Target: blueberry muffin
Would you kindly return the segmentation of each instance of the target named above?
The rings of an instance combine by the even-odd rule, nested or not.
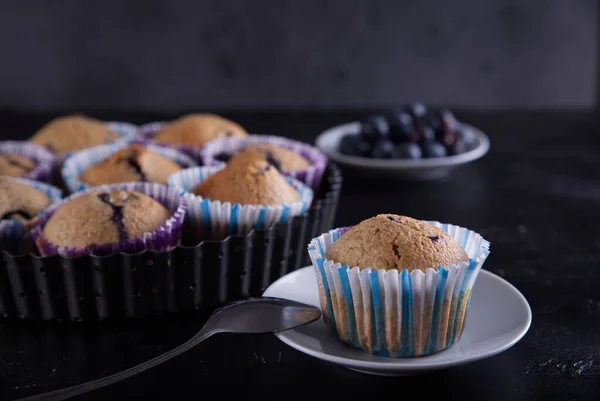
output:
[[[193,189],[193,193],[209,199],[245,205],[249,204],[260,205],[277,205],[296,202],[301,199],[299,192],[286,181],[285,177],[280,174],[276,167],[258,155],[249,155],[230,161],[225,168],[210,176]]]
[[[248,134],[241,126],[234,122],[213,114],[189,114],[169,123],[156,133],[152,138],[156,142],[169,145],[188,146],[200,146],[211,140],[223,137],[243,137]]]
[[[58,208],[45,224],[42,233],[44,240],[55,246],[62,248],[80,249],[120,242],[142,236],[157,229],[167,221],[172,214],[165,207],[152,198],[137,191],[116,190],[111,192],[93,191],[74,198]]]
[[[0,178],[0,220],[8,219],[26,222],[36,216],[38,212],[50,205],[51,200],[44,192],[23,183],[8,180]]]
[[[30,142],[44,146],[54,153],[59,154],[75,151],[111,142],[118,139],[118,135],[114,132],[107,128],[103,122],[87,116],[77,114],[66,116],[56,118],[45,125],[30,138]]]
[[[89,168],[81,175],[80,180],[85,183],[91,186],[96,186],[106,184],[137,181],[145,181],[166,184],[168,176],[182,169],[180,165],[141,145],[136,144],[125,147],[99,163]]]
[[[248,155],[257,155],[263,158],[279,170],[283,172],[290,172],[307,168],[311,166],[308,160],[301,155],[285,148],[273,145],[263,144],[265,145],[252,145],[244,149],[232,156],[232,159],[244,157]]]
[[[34,161],[27,158],[21,155],[8,154],[4,154],[0,153],[0,176],[20,177],[24,177],[31,173],[35,169],[37,165]]]
[[[467,253],[447,232],[430,224],[409,217],[390,214],[382,214],[366,220],[355,226],[346,233],[330,247],[325,255],[327,259],[345,265],[386,270],[394,269],[401,270],[406,269],[410,272],[415,269],[425,271],[429,268],[436,269],[440,266],[445,266],[462,262],[468,261]]]
[[[453,225],[421,221],[393,214],[382,214],[366,220],[351,228],[334,229],[312,240],[308,249],[317,279],[321,306],[325,323],[342,341],[371,354],[394,357],[413,357],[432,354],[449,347],[460,338],[466,319],[471,293],[478,274],[489,253],[489,242],[473,231]]]

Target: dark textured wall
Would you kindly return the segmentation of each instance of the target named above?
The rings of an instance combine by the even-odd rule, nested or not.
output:
[[[598,2],[594,0],[530,0],[390,1],[382,0],[289,1],[275,0],[227,1],[208,0],[192,1],[147,0],[113,1],[28,1],[8,0],[0,4],[0,108],[32,109],[122,108],[167,111],[208,108],[262,108],[365,107],[392,105],[416,99],[431,103],[476,108],[565,107],[585,108],[594,106],[597,83],[598,29]]]

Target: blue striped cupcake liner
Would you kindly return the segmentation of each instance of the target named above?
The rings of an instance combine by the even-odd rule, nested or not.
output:
[[[285,177],[289,184],[293,186],[299,193],[301,199],[293,203],[274,206],[260,205],[245,205],[209,199],[193,194],[192,190],[211,175],[221,170],[225,166],[206,167],[195,167],[182,170],[170,176],[168,182],[170,187],[179,189],[182,195],[186,197],[189,206],[187,218],[191,226],[195,228],[202,238],[211,239],[222,239],[229,235],[245,235],[254,228],[263,229],[271,228],[274,224],[287,222],[295,216],[302,215],[308,210],[313,199],[313,191],[306,185],[291,177]]]
[[[187,202],[180,196],[179,191],[169,188],[165,185],[146,182],[130,182],[124,183],[98,186],[86,189],[69,196],[40,212],[39,217],[32,225],[30,231],[40,251],[43,256],[50,256],[58,254],[62,256],[71,258],[88,254],[97,255],[107,255],[119,252],[132,254],[146,250],[166,251],[178,245],[181,239],[182,227],[187,209]],[[98,245],[92,245],[86,248],[71,248],[59,247],[45,240],[43,236],[43,230],[45,225],[58,208],[76,198],[85,194],[93,192],[110,192],[118,190],[135,191],[145,194],[160,203],[172,213],[170,218],[156,230],[146,233],[142,236],[113,243]]]
[[[107,128],[117,134],[119,138],[112,142],[105,145],[109,146],[111,145],[115,146],[123,144],[127,144],[131,143],[136,139],[138,127],[132,123],[111,121],[104,123]],[[55,165],[59,166],[63,164],[64,161],[72,155],[80,151],[74,152],[67,152],[55,155]],[[105,146],[103,145],[97,145],[100,146]]]
[[[190,146],[184,145],[179,145],[167,144],[159,142],[153,140],[153,136],[159,131],[166,126],[170,122],[166,121],[156,121],[158,122],[153,122],[142,125],[138,128],[137,135],[137,140],[142,140],[157,146],[165,148],[173,149],[180,152],[185,154],[197,160],[197,155],[199,147]]]
[[[232,155],[250,146],[257,145],[271,145],[280,147],[296,153],[302,156],[309,161],[310,165],[308,168],[291,171],[282,171],[281,173],[287,176],[293,177],[314,189],[318,188],[321,182],[327,163],[327,157],[317,148],[308,144],[283,137],[267,135],[257,135],[253,134],[242,138],[229,138],[217,139],[209,142],[198,150],[198,158],[205,166],[224,166],[226,163],[215,158],[220,154]]]
[[[2,244],[2,249],[10,249],[15,247],[22,239],[28,235],[28,229],[25,223],[20,220],[8,219],[0,220],[0,244]],[[46,183],[24,178],[8,177],[3,177],[0,179],[4,180],[16,182],[24,184],[36,189],[46,194],[53,204],[61,200],[62,198],[62,191],[58,188]],[[41,212],[37,214],[40,216]]]
[[[21,156],[33,161],[36,165],[24,178],[45,182],[51,182],[54,163],[54,155],[44,147],[39,145],[24,141],[0,141],[0,154]]]
[[[433,354],[449,347],[459,339],[464,329],[471,292],[479,272],[489,254],[490,243],[476,232],[458,226],[436,222],[427,222],[448,232],[466,251],[470,261],[423,271],[417,269],[410,272],[406,269],[400,271],[353,267],[339,264],[325,258],[326,250],[350,228],[334,229],[312,240],[307,248],[317,277],[322,312],[325,323],[343,341],[368,353],[391,357],[414,357]]]
[[[77,152],[65,160],[61,169],[62,178],[68,190],[73,193],[89,188],[89,185],[80,180],[80,176],[89,168],[99,163],[118,151],[134,143],[142,145],[168,159],[177,163],[184,168],[195,166],[196,162],[192,158],[173,149],[165,148],[149,144],[147,144],[143,141],[137,139],[132,142],[117,142],[105,145],[102,145]]]

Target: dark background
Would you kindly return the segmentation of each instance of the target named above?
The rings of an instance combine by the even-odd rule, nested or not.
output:
[[[594,0],[510,0],[402,1],[368,0],[293,1],[285,0],[222,1],[116,0],[97,1],[5,0],[0,5],[0,109],[55,111],[123,109],[179,113],[190,110],[377,108],[416,100],[469,109],[575,108],[588,109],[595,107],[598,84],[598,2]]]

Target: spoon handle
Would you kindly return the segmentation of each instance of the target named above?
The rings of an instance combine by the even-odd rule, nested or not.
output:
[[[214,334],[218,333],[218,330],[204,328],[189,340],[175,348],[154,358],[135,366],[109,376],[66,388],[54,391],[23,398],[19,399],[15,401],[60,401],[113,384],[120,381],[140,373],[165,362],[181,354],[186,352]]]

